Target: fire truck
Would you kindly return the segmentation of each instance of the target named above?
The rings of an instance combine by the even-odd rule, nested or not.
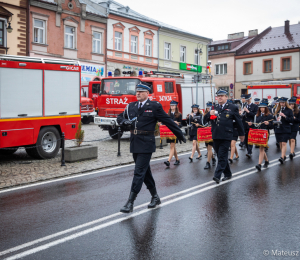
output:
[[[300,95],[300,80],[289,80],[285,81],[276,81],[260,82],[242,83],[247,86],[247,93],[249,94],[251,93],[252,98],[268,98],[269,101],[273,101],[274,96],[275,97],[285,97],[289,98],[292,96],[296,96],[297,98],[297,102],[299,105]]]
[[[159,71],[144,72],[140,71],[138,76],[123,76],[113,77],[111,72],[108,73],[109,76],[101,79],[101,82],[90,82],[91,84],[95,84],[94,89],[99,92],[97,99],[98,115],[94,119],[94,123],[103,129],[108,131],[110,136],[115,139],[119,138],[116,134],[118,130],[117,116],[122,113],[128,104],[137,100],[135,94],[135,89],[137,84],[141,83],[151,87],[151,92],[148,98],[152,101],[157,101],[161,103],[165,112],[169,111],[171,99],[179,102],[179,109],[183,115],[183,125],[186,125],[186,115],[191,112],[191,105],[196,102],[196,84],[189,80],[185,80],[183,75],[179,73],[157,72]],[[210,101],[212,96],[215,101],[215,86],[213,85],[199,83],[198,92],[198,102],[201,109],[205,108],[205,104]],[[122,133],[130,129],[121,126]]]
[[[81,91],[80,107],[81,113],[81,122],[84,124],[89,124],[90,122],[94,122],[94,117],[96,114],[94,107],[94,104],[92,99],[87,97],[88,94],[82,86]]]
[[[80,80],[81,68],[78,61],[74,61],[7,55],[0,55],[0,152],[3,154],[12,154],[20,147],[25,147],[27,154],[35,158],[42,159],[52,158],[56,156],[61,146],[61,136],[64,132],[66,139],[74,139],[80,119]]]

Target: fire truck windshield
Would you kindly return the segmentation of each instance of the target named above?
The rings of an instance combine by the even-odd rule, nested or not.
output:
[[[135,89],[136,85],[140,83],[140,80],[138,79],[127,78],[123,79],[117,78],[113,78],[111,79],[103,79],[101,83],[101,89],[99,94],[118,95],[122,94],[135,95],[136,93]]]

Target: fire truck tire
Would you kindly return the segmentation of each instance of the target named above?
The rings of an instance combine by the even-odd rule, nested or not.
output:
[[[83,117],[82,119],[81,117],[81,122],[84,124],[89,124],[91,122],[91,118],[89,117]]]
[[[37,159],[48,159],[52,158],[56,156],[60,148],[61,142],[60,138],[61,139],[60,135],[58,131],[55,127],[45,127],[40,130],[40,131],[35,148],[31,148],[26,150],[28,154],[29,155]]]
[[[109,130],[109,134],[112,139],[118,139],[118,134],[117,136],[118,130],[117,128],[112,129],[114,128],[110,127],[109,126],[108,132]],[[121,131],[121,138],[123,134],[123,131]]]
[[[17,151],[18,149],[18,147],[16,147],[14,148],[5,149],[5,148],[0,149],[0,155],[11,155]]]

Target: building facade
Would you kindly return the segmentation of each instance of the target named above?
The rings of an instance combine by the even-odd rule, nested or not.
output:
[[[29,4],[29,0],[1,0],[0,3],[0,54],[16,55],[20,55],[24,56],[28,55],[29,45],[29,39],[28,34],[29,30],[28,23],[29,19],[28,16]]]
[[[49,0],[45,1],[35,0],[31,0],[30,13],[30,56],[45,58],[54,58],[75,60],[79,60],[82,68],[82,76],[81,80],[83,84],[97,77],[106,76],[106,23],[107,25],[106,10],[104,7],[97,5],[93,2],[88,0]]]
[[[300,23],[296,24],[290,25],[289,21],[286,21],[284,26],[274,28],[270,27],[258,38],[246,45],[238,51],[235,57],[236,75],[236,85],[238,89],[246,91],[246,87],[245,83],[269,81],[300,80]]]

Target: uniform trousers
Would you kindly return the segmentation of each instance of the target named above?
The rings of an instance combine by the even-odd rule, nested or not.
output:
[[[252,154],[253,145],[248,145],[248,136],[250,129],[245,129],[245,138],[244,142],[246,146],[248,154]]]
[[[134,176],[133,179],[131,188],[131,192],[137,193],[137,195],[140,191],[144,182],[147,187],[147,189],[151,189],[155,188],[155,181],[154,181],[150,167],[150,162],[152,154],[153,153],[133,153],[133,157],[135,164]]]
[[[220,179],[223,172],[225,177],[231,177],[232,175],[229,165],[228,160],[228,154],[229,148],[231,144],[231,140],[215,139],[213,141],[213,147],[217,154],[218,162],[214,175],[214,177]]]

